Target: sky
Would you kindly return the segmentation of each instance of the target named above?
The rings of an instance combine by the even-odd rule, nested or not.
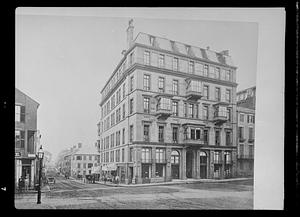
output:
[[[45,149],[52,153],[54,159],[59,152],[80,142],[85,146],[93,146],[97,139],[97,124],[100,119],[100,109],[99,105],[101,98],[100,92],[113,71],[122,58],[121,51],[126,49],[126,31],[129,19],[133,17],[134,31],[134,38],[139,32],[143,32],[203,48],[209,46],[211,50],[217,51],[228,50],[237,68],[237,75],[238,91],[256,85],[258,34],[258,22],[225,21],[217,16],[210,20],[206,18],[196,18],[194,9],[186,10],[175,9],[155,10],[145,9],[135,10],[131,9],[75,8],[17,8],[16,15],[16,87],[35,100],[40,104],[38,111],[38,128],[42,136],[41,141]],[[169,10],[169,15],[177,11],[177,17],[163,17]],[[181,12],[182,18],[178,16]],[[216,15],[221,14],[216,11]]]

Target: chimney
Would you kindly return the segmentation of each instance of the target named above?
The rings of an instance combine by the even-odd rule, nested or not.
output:
[[[209,50],[210,48],[211,47],[207,46],[206,49]]]
[[[78,148],[81,148],[82,147],[82,143],[78,143]]]
[[[220,52],[222,54],[226,56],[229,56],[229,50],[224,50]]]
[[[128,25],[129,23],[127,30],[127,50],[131,47],[133,40],[133,30],[134,28],[133,23],[133,19],[130,19]]]

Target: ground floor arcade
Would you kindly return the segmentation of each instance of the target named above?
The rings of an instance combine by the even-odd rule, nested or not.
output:
[[[130,149],[129,162],[119,162],[113,163],[116,169],[110,172],[110,174],[117,175],[119,176],[122,183],[131,184],[162,182],[170,181],[174,179],[185,179],[189,178],[200,179],[218,179],[231,178],[236,176],[236,149],[233,147],[216,147],[212,148],[206,147],[167,147],[143,146],[135,146]]]

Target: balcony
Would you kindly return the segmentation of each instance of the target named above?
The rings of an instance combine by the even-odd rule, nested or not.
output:
[[[248,141],[250,143],[254,143],[254,138],[249,138]]]
[[[241,159],[254,159],[254,155],[251,154],[249,155],[240,154],[236,156],[238,157],[236,158]]]
[[[239,137],[239,142],[245,142],[246,139],[241,137]]]
[[[156,158],[155,163],[160,163],[164,164],[168,162],[167,161],[166,159],[157,159]]]
[[[228,117],[227,112],[222,111],[218,111],[216,112],[215,113],[213,119],[213,123],[214,121],[216,125],[217,124],[219,125],[224,123],[228,121]]]
[[[157,117],[158,118],[165,119],[172,115],[172,113],[171,109],[159,108],[158,107],[155,113],[155,114]]]
[[[215,164],[222,164],[223,163],[222,159],[214,159],[213,162]]]
[[[143,159],[142,157],[141,162],[144,163],[152,163],[154,161],[151,159]]]
[[[184,139],[184,143],[186,143],[188,145],[204,145],[205,142],[204,139],[197,139],[199,140],[194,139],[186,138],[188,139]]]
[[[188,100],[192,100],[196,101],[200,99],[202,97],[202,93],[201,89],[202,89],[201,83],[199,83],[199,81],[192,80],[188,79],[186,79],[186,81],[188,84],[186,91],[186,97]]]

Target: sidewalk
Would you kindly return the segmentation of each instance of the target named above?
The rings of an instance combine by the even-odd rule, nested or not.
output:
[[[143,186],[143,187],[147,186],[166,185],[186,184],[197,183],[211,183],[224,182],[239,181],[246,180],[250,180],[254,178],[232,178],[230,179],[189,179],[183,180],[177,179],[179,180],[173,180],[169,182],[148,183],[140,184],[116,184],[108,182],[106,182],[106,184],[102,181],[96,181],[95,183],[109,186],[120,187],[136,187]]]

